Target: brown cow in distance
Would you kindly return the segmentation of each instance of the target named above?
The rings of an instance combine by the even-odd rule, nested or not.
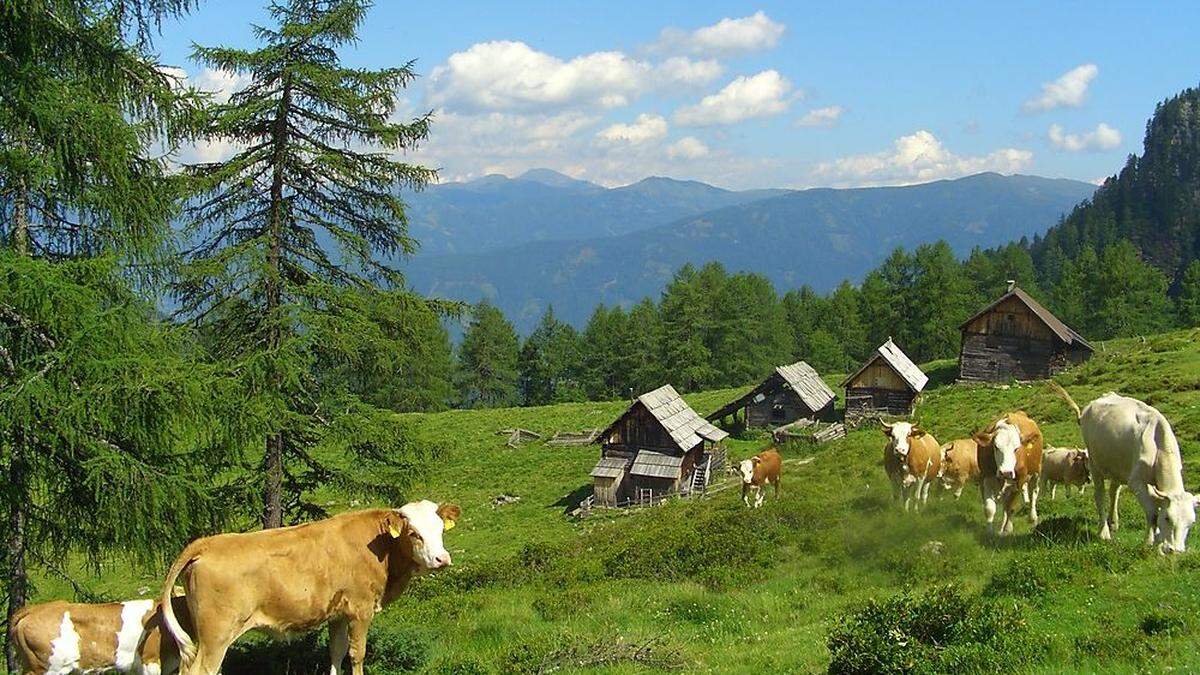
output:
[[[179,658],[174,639],[162,631],[162,616],[154,599],[92,604],[56,601],[26,606],[17,612],[9,629],[10,644],[14,646],[20,666],[19,674],[116,672],[137,675],[170,675],[178,672]],[[182,598],[174,597],[175,612],[188,624],[187,605]]]
[[[941,461],[941,450],[935,438],[912,423],[904,422],[888,423],[882,422],[882,430],[888,441],[885,450],[885,469],[888,465],[887,455],[891,455],[903,465],[900,491],[904,498],[904,510],[908,511],[911,507],[917,510],[928,500],[929,490],[939,473]]]
[[[277,635],[310,631],[328,622],[330,629],[329,648],[333,674],[340,675],[348,653],[354,675],[362,675],[368,629],[375,615],[402,592],[414,576],[452,564],[443,542],[443,532],[454,526],[461,513],[457,506],[418,500],[398,509],[375,509],[351,512],[303,525],[241,534],[224,534],[200,539],[187,546],[172,566],[164,586],[167,596],[177,579],[183,586],[195,630],[184,630],[171,608],[164,612],[164,622],[179,644],[185,675],[214,675],[219,672],[229,645],[246,632],[258,629]]]
[[[974,437],[979,446],[977,454],[985,516],[990,532],[995,533],[993,523],[998,501],[1004,510],[1000,531],[1001,536],[1013,531],[1012,518],[1021,496],[1028,495],[1031,524],[1038,523],[1037,507],[1043,451],[1043,437],[1037,424],[1022,411],[1015,411],[1005,415]]]
[[[942,456],[942,462],[939,477],[944,489],[954,492],[956,500],[960,497],[965,486],[972,481],[977,480],[980,474],[978,462],[978,445],[974,439],[957,439],[941,446]]]
[[[739,472],[742,478],[742,498],[747,507],[751,506],[749,496],[751,492],[755,492],[755,501],[753,508],[761,507],[765,497],[765,489],[768,484],[773,484],[775,497],[779,497],[782,462],[780,454],[774,449],[768,449],[751,458],[742,461],[739,466]]]

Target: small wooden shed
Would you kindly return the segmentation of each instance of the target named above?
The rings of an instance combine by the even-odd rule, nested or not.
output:
[[[730,402],[708,416],[709,421],[717,422],[731,415],[735,417],[741,410],[746,427],[777,427],[789,424],[803,418],[826,421],[833,419],[836,395],[813,368],[803,361],[799,361],[794,364],[776,367],[770,375],[748,393]]]
[[[1012,282],[1007,292],[962,324],[962,339],[959,362],[961,380],[994,382],[1027,381],[1047,378],[1068,366],[1086,361],[1093,354],[1093,347],[1077,333]]]
[[[846,413],[847,417],[872,413],[903,415],[911,413],[914,400],[928,382],[928,378],[889,337],[859,369],[844,381]]]
[[[638,397],[629,408],[597,437],[596,442],[601,445],[601,456],[591,473],[594,483],[594,504],[605,506],[617,506],[633,503],[650,503],[666,495],[702,490],[724,470],[724,449],[718,444],[729,435],[698,415],[669,384]]]

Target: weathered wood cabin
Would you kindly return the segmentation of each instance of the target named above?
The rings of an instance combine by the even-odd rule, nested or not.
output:
[[[914,400],[928,382],[928,378],[889,337],[858,370],[844,381],[846,417],[874,413],[905,415],[911,413]]]
[[[601,458],[591,472],[594,482],[594,503],[599,506],[617,506],[632,503],[650,503],[666,495],[703,490],[716,477],[724,472],[725,452],[719,443],[729,435],[712,425],[693,410],[669,384],[638,397],[626,412],[598,435],[596,442],[601,444]]]
[[[1067,367],[1087,360],[1093,354],[1093,347],[1077,333],[1013,283],[1005,294],[962,324],[962,339],[959,362],[959,376],[961,380],[995,382],[1021,381],[1044,379]]]
[[[748,393],[732,401],[708,416],[709,421],[717,422],[731,415],[735,421],[740,411],[746,427],[758,428],[783,426],[804,418],[823,421],[833,420],[836,395],[813,368],[802,360],[793,364],[776,367],[770,375]]]

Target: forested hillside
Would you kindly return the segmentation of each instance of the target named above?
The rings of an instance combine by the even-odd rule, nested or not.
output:
[[[1058,281],[1064,259],[1076,259],[1089,249],[1096,252],[1123,240],[1131,241],[1145,259],[1163,272],[1174,290],[1178,291],[1185,278],[1200,275],[1200,268],[1191,267],[1200,255],[1200,89],[1190,88],[1158,104],[1152,117],[1146,124],[1143,155],[1131,157],[1117,174],[1107,179],[1090,200],[1083,202],[1056,226],[1034,241],[1032,252],[1040,270],[1050,281]]]

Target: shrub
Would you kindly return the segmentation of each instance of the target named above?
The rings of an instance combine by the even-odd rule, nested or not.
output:
[[[872,599],[863,609],[838,619],[827,642],[831,657],[829,673],[908,673],[998,670],[1017,661],[1026,662],[1044,650],[1044,644],[1032,636],[1021,613],[1015,607],[966,596],[951,587],[939,587],[922,596],[903,594],[884,599]]]

